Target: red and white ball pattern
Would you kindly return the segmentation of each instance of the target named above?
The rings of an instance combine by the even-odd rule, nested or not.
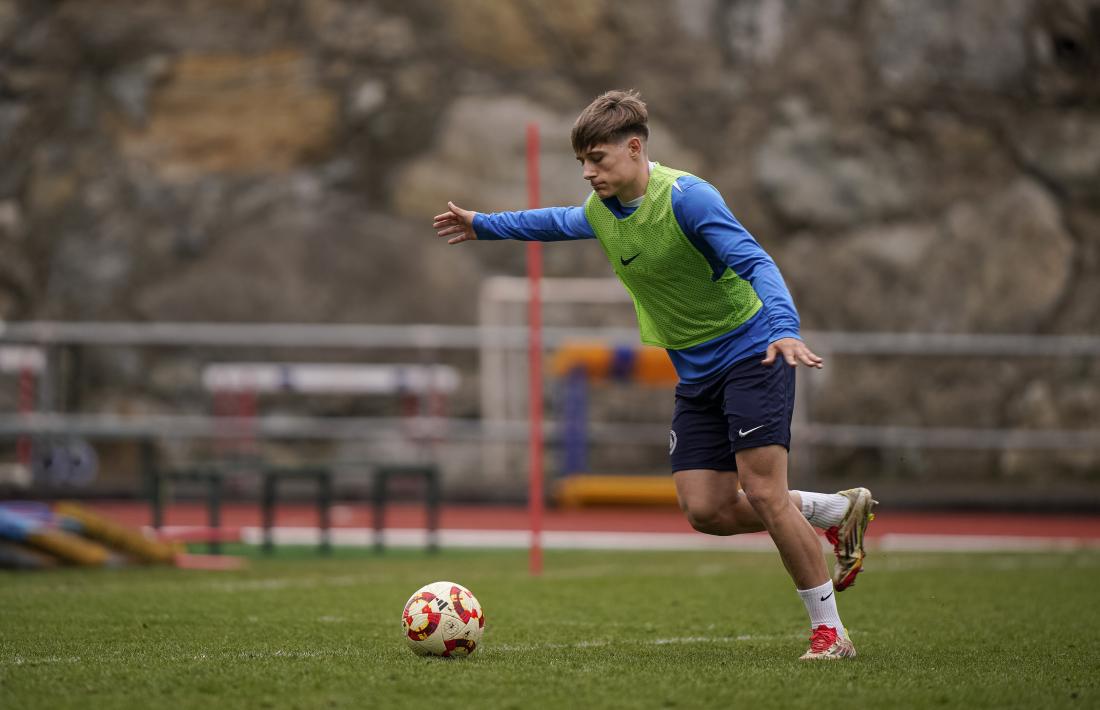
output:
[[[453,582],[439,581],[427,585],[416,591],[405,605],[402,615],[403,634],[410,648],[418,654],[448,657],[468,656],[475,651],[484,629],[485,619],[480,603],[468,589]]]

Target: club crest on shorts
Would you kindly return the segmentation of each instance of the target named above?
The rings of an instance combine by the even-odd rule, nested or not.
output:
[[[670,430],[669,435],[669,453],[670,455],[674,452],[677,445],[677,435],[675,430]]]

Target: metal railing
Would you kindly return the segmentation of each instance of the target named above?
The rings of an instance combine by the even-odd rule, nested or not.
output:
[[[51,354],[71,347],[250,347],[337,348],[355,350],[409,349],[436,352],[478,349],[488,338],[499,347],[522,349],[527,347],[528,330],[522,326],[249,324],[206,323],[22,322],[0,324],[0,344],[34,345]],[[243,426],[256,438],[338,440],[345,439],[368,440],[410,434],[439,440],[524,442],[528,435],[526,421],[483,422],[479,419],[429,416],[411,418],[360,417],[261,416],[245,421],[196,414],[122,415],[60,412],[42,406],[37,413],[0,415],[0,437],[33,436],[78,436],[93,439],[211,439],[239,437]],[[1026,449],[1045,450],[1100,450],[1100,429],[1012,429],[833,424],[817,422],[803,406],[795,427],[796,440],[817,447],[908,447],[972,450]],[[1069,336],[807,332],[803,336],[823,356],[844,355],[999,357],[1100,357],[1100,336]],[[589,430],[593,442],[650,443],[666,439],[667,424],[623,424],[592,422]],[[632,328],[547,328],[542,336],[547,350],[571,340],[600,340],[616,343],[636,343],[638,333]],[[546,425],[547,440],[557,440],[561,427],[553,420]],[[51,378],[52,356],[47,358],[43,378]]]
[[[73,346],[284,347],[383,349],[471,350],[480,347],[487,338],[502,347],[522,349],[527,346],[528,330],[521,326],[387,325],[65,322],[0,322],[0,342],[53,348]],[[1076,336],[807,332],[803,337],[820,353],[827,355],[1071,357],[1100,357],[1100,336]],[[915,445],[950,448],[1100,448],[1100,430],[968,429],[820,424],[806,419],[801,437],[814,445],[873,446]],[[120,438],[139,436],[202,437],[236,436],[224,418],[195,415],[144,415],[134,418],[114,415],[46,413],[0,416],[0,435],[76,433],[93,437]],[[282,416],[251,419],[249,425],[260,436],[303,438],[343,438],[370,435],[371,428],[387,431],[408,426],[410,422],[389,418],[323,418]],[[417,424],[426,434],[516,440],[524,436],[525,422],[515,421],[488,429],[469,419],[423,417]],[[570,340],[634,342],[638,336],[633,328],[547,328],[543,331],[545,347],[550,350]],[[594,434],[621,437],[636,427],[594,424]]]

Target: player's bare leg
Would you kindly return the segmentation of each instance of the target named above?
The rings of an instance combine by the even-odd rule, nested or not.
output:
[[[765,527],[739,487],[736,472],[723,472],[705,469],[675,471],[673,478],[680,507],[693,528],[706,534],[724,536],[764,531]]]
[[[737,452],[738,475],[747,500],[775,542],[786,567],[800,590],[818,586],[830,578],[821,550],[821,545],[811,526],[791,500],[787,484],[787,453],[781,446],[771,445]]]
[[[833,659],[854,656],[855,650],[839,617],[836,607],[833,583],[824,561],[819,540],[810,524],[792,502],[787,486],[787,452],[782,446],[771,445],[738,451],[736,457],[739,478],[748,501],[766,527],[807,609],[811,623],[811,644],[803,659]]]
[[[723,536],[761,532],[766,530],[762,521],[740,488],[736,472],[726,472],[707,469],[697,469],[674,472],[673,478],[680,506],[688,520],[697,531],[712,535]],[[802,502],[799,491],[789,491],[791,502],[801,510]]]
[[[842,591],[853,584],[856,576],[862,569],[864,557],[863,539],[867,526],[874,517],[873,510],[875,502],[866,488],[856,488],[832,494],[789,491],[791,502],[813,526],[822,528],[833,545],[836,561],[832,576],[837,592]],[[695,529],[706,534],[724,536],[760,532],[767,528],[740,488],[737,473],[703,469],[676,471],[674,481],[680,506],[688,520]]]

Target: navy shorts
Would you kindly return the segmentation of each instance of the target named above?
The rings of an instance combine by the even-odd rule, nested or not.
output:
[[[795,368],[787,365],[780,356],[771,366],[761,364],[763,353],[736,363],[722,373],[702,382],[692,384],[678,383],[675,393],[675,406],[670,435],[670,459],[673,472],[694,469],[736,471],[735,452],[744,449],[777,444],[789,449],[791,437],[790,429],[795,397]]]

